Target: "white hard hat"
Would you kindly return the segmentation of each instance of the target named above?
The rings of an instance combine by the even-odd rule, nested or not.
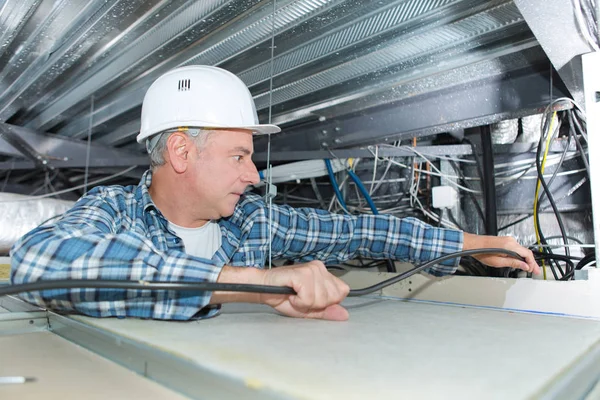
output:
[[[150,86],[143,100],[141,119],[141,130],[137,137],[139,143],[158,133],[171,129],[206,128],[237,128],[250,130],[256,134],[265,134],[281,132],[277,125],[259,124],[256,109],[251,93],[241,79],[232,73],[218,67],[195,65],[173,69],[161,76]]]

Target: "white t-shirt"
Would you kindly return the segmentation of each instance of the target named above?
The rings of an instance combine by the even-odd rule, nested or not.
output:
[[[183,241],[186,253],[195,256],[207,259],[212,259],[217,250],[221,247],[221,232],[218,223],[211,221],[198,228],[188,228],[179,226],[169,221],[169,226]]]

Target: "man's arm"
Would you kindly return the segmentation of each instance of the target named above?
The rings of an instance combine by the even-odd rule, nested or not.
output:
[[[366,215],[351,216],[330,213],[322,210],[303,208],[296,209],[286,206],[273,206],[273,240],[272,247],[275,257],[293,259],[300,262],[305,262],[317,259],[327,263],[339,263],[359,256],[376,259],[391,259],[419,263],[425,262],[449,253],[461,250],[463,238],[461,231],[437,228],[413,218],[398,218],[388,215]],[[431,268],[427,272],[437,275],[445,275],[455,272],[458,260],[449,260]],[[250,216],[256,230],[260,231],[260,223],[269,223],[263,209],[258,209]]]
[[[456,251],[483,248],[502,248],[517,252],[526,259],[526,263],[501,255],[488,255],[474,256],[479,260],[493,267],[512,267],[535,273],[539,272],[539,267],[535,262],[532,252],[520,245],[512,238],[474,235],[461,231],[434,227],[414,218],[398,218],[388,215],[366,215],[350,216],[330,213],[322,210],[273,205],[272,213],[274,222],[272,248],[277,257],[288,258],[303,262],[317,259],[327,263],[339,263],[358,256],[379,259],[392,259],[406,261],[418,264]],[[250,218],[254,229],[260,232],[260,224],[269,223],[259,198],[249,201],[256,204]],[[427,270],[428,273],[439,276],[453,273],[458,265],[459,257],[441,263]]]
[[[99,196],[84,198],[58,221],[38,227],[21,238],[11,249],[12,263],[11,280],[14,284],[34,282],[38,280],[81,279],[168,281],[216,281],[222,267],[209,261],[191,256],[179,251],[160,252],[149,239],[131,229],[117,230],[120,223],[118,213]],[[163,319],[188,319],[209,304],[211,293],[201,292],[194,296],[164,291],[153,292],[145,290],[89,289],[74,289],[50,290],[22,294],[23,298],[40,306],[69,311],[76,311],[93,316],[127,316]]]

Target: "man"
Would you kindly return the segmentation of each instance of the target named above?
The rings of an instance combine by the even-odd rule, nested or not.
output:
[[[495,254],[478,257],[483,263],[498,267],[513,267],[538,274],[539,270],[531,252],[511,238],[479,236],[430,226],[412,218],[400,219],[384,215],[346,216],[310,209],[295,209],[285,206],[272,206],[272,231],[269,230],[269,211],[260,196],[244,193],[247,186],[259,182],[259,176],[251,158],[253,151],[252,134],[277,133],[280,129],[273,125],[259,125],[252,97],[241,79],[222,69],[205,66],[190,66],[173,70],[158,78],[149,89],[143,102],[141,131],[137,139],[146,145],[151,161],[151,169],[145,173],[137,187],[97,187],[86,194],[59,219],[34,229],[13,246],[11,279],[14,284],[53,279],[104,279],[162,281],[200,281],[261,284],[292,287],[298,295],[209,292],[186,294],[163,291],[88,289],[49,290],[23,294],[25,299],[45,307],[76,311],[93,316],[127,316],[162,319],[184,319],[214,316],[220,304],[228,302],[252,302],[268,304],[287,316],[341,320],[348,319],[348,313],[340,304],[350,290],[345,283],[328,272],[322,262],[340,262],[356,256],[401,259],[419,263],[458,250],[491,247],[512,250],[525,257],[526,263]],[[263,270],[267,255],[269,231],[272,236],[272,257],[293,259],[301,265]],[[437,276],[454,272],[458,261],[451,260],[429,270]]]

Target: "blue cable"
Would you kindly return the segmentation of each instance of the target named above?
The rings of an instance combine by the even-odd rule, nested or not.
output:
[[[374,215],[380,215],[372,199],[364,185],[360,179],[350,167],[346,170],[350,177],[355,183],[370,207]],[[325,159],[326,166],[329,174],[330,179],[334,188],[336,195],[345,209],[346,209],[346,206],[342,199],[334,176],[332,167],[329,159]],[[395,266],[394,262],[391,258],[386,260],[387,268],[387,272],[397,272]]]
[[[379,213],[371,197],[360,179],[355,173],[352,169],[348,169],[347,171],[350,177],[355,183],[370,207],[374,215],[378,215]]]
[[[360,191],[367,202],[372,211],[373,215],[380,215],[370,195],[362,182],[352,169],[348,168],[347,171],[350,177],[355,183]],[[390,272],[397,272],[393,259],[386,259],[387,271]]]
[[[325,164],[327,169],[330,180],[334,190],[335,194],[344,210],[348,210],[345,202],[340,191],[336,180],[334,174],[330,159],[324,159]]]

